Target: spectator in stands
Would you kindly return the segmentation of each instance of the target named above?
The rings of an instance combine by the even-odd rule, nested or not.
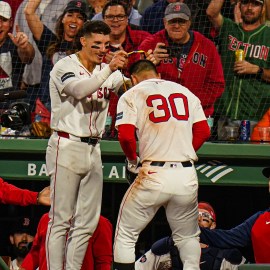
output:
[[[37,227],[34,221],[28,217],[19,217],[15,222],[13,226],[9,237],[11,245],[12,245],[12,251],[14,259],[11,262],[11,264],[10,269],[15,270],[19,270],[21,266],[23,260],[26,256],[29,251],[35,236],[36,231],[36,227]]]
[[[270,102],[270,55],[269,51],[270,43],[270,28],[261,22],[265,9],[264,4],[264,0],[240,0],[240,8],[242,23],[238,24],[227,18],[222,16],[221,10],[224,0],[212,0],[207,9],[207,13],[214,27],[218,33],[220,41],[220,49],[224,73],[225,73],[226,88],[216,107],[219,114],[229,118],[243,120],[243,119],[258,120],[262,117],[264,112],[269,108]],[[245,60],[235,61],[235,52],[240,49],[244,51]]]
[[[17,88],[23,69],[25,64],[29,64],[33,59],[35,54],[33,46],[28,42],[28,38],[26,34],[21,31],[17,26],[16,28],[16,32],[14,35],[10,33],[13,25],[13,21],[11,15],[11,9],[10,5],[6,2],[0,0],[0,92],[2,93],[5,91],[13,90]]]
[[[114,56],[114,52],[121,49],[127,52],[131,52],[137,50],[142,41],[146,38],[151,36],[149,33],[144,31],[131,29],[128,20],[128,6],[123,3],[117,0],[113,0],[108,2],[103,9],[102,13],[104,20],[104,22],[108,24],[111,30],[110,37],[110,51],[106,55],[105,62],[109,63]],[[116,130],[114,128],[118,96],[112,93],[110,97],[109,113],[112,118],[111,131],[109,134],[110,137],[115,137]],[[137,55],[135,54],[130,55],[127,68],[121,71],[127,76],[129,76],[128,72],[129,66],[137,60]]]
[[[229,230],[222,230],[220,229],[212,230],[201,228],[201,241],[212,246],[220,248],[239,248],[248,246],[248,244],[252,243],[253,250],[254,252],[255,262],[259,264],[262,263],[270,263],[270,208],[258,212],[246,220],[241,224]],[[268,167],[263,169],[262,173],[269,181],[269,194],[270,192],[270,167]]]
[[[152,245],[151,249],[135,262],[135,270],[154,270],[165,269],[163,270],[175,269],[179,270],[183,269],[183,265],[180,259],[179,254],[177,249],[174,245],[173,241],[171,237],[166,237],[159,240]],[[200,270],[229,270],[237,270],[238,265],[244,263],[245,260],[237,249],[221,249],[210,247],[206,245],[201,242],[201,247],[202,251],[201,256],[201,263]],[[209,203],[205,202],[199,202],[198,207],[199,214],[198,221],[200,227],[208,228],[213,231],[216,227],[216,216],[215,212],[213,208]]]
[[[224,80],[222,67],[220,58],[216,49],[214,43],[198,32],[190,30],[191,22],[191,12],[187,5],[183,3],[176,2],[168,5],[165,11],[164,19],[165,29],[158,32],[151,37],[146,39],[138,48],[145,51],[149,49],[154,49],[154,55],[158,63],[157,69],[163,79],[173,81],[181,84],[186,87],[199,98],[203,107],[206,117],[211,116],[214,111],[214,104],[217,98],[221,95],[224,90]]]
[[[269,127],[270,130],[270,107],[263,116],[261,120],[257,123],[253,130],[251,137],[251,140],[254,141],[259,141],[261,140],[259,132],[259,128],[262,127]],[[270,132],[269,132],[267,141],[270,141]]]
[[[93,235],[89,240],[88,248],[86,252],[81,270],[110,270],[112,263],[112,225],[109,220],[102,216],[100,216],[99,222],[95,231]],[[40,270],[47,270],[46,254],[45,247],[47,227],[49,220],[48,212],[42,216],[38,226],[37,233],[35,236],[32,247],[30,251],[24,260],[22,264],[22,270],[36,270],[37,268]]]
[[[51,70],[56,62],[61,59],[77,50],[77,45],[76,38],[79,32],[87,18],[86,12],[87,8],[86,3],[80,0],[73,0],[68,3],[61,16],[57,20],[55,34],[42,22],[37,12],[36,12],[42,0],[29,0],[24,11],[28,25],[36,42],[37,46],[43,57],[42,72],[42,77],[39,89],[35,98],[31,95],[30,103],[34,106],[37,95],[43,103],[46,104],[50,103],[49,92],[49,75]]]
[[[139,13],[133,6],[135,3],[135,1],[133,0],[118,0],[120,4],[121,3],[124,4],[128,6],[128,10],[127,15],[128,13],[128,20],[129,24],[136,26],[140,26],[141,15]],[[103,13],[101,12],[97,14],[91,19],[94,20],[103,20]]]
[[[6,182],[1,178],[0,179],[0,202],[4,204],[13,204],[18,205],[25,206],[33,204],[40,204],[49,206],[50,204],[50,191],[49,187],[44,188],[41,192],[36,192],[18,188],[15,186]]]
[[[89,8],[88,14],[88,18],[91,20],[95,15],[102,12],[103,8],[108,1],[109,0],[88,0]]]
[[[210,34],[211,23],[209,21],[206,15],[206,9],[209,3],[208,0],[199,1],[195,0],[161,0],[156,2],[146,9],[142,17],[141,22],[141,29],[148,32],[152,34],[164,29],[164,25],[163,21],[165,9],[170,3],[179,2],[185,2],[191,10],[192,22],[191,29],[199,32],[209,38],[211,37]],[[231,5],[230,0],[227,0],[223,12],[231,15],[229,16],[233,18],[234,5]],[[236,0],[231,0],[232,1]]]
[[[36,96],[36,92],[37,92],[40,85],[41,80],[42,60],[42,56],[34,40],[33,35],[29,27],[25,17],[24,10],[29,0],[23,0],[19,6],[15,17],[14,24],[19,26],[22,31],[27,34],[30,43],[34,46],[35,52],[35,56],[31,64],[25,66],[21,84],[20,89],[27,89],[28,95],[32,95]],[[44,25],[54,33],[57,20],[62,13],[66,5],[70,0],[55,0],[51,1],[42,1],[36,9],[36,13]]]

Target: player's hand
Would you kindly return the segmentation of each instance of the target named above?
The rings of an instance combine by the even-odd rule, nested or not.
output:
[[[126,68],[128,61],[128,55],[125,51],[121,50],[116,52],[115,52],[113,57],[110,63],[109,62],[109,66],[112,71],[116,71],[118,69],[122,69]]]
[[[17,47],[22,48],[20,49],[25,49],[28,45],[29,42],[28,37],[24,32],[20,31],[20,29],[18,25],[16,25],[16,33],[14,36],[12,33],[8,33],[9,36],[12,41],[15,45]]]
[[[154,55],[156,62],[157,60],[157,64],[161,63],[159,62],[169,57],[169,54],[168,54],[166,49],[161,47],[165,47],[167,45],[164,43],[157,43],[156,47],[153,52],[153,57]]]
[[[105,61],[106,63],[110,63],[112,60],[115,54],[115,52],[110,52],[112,51],[108,52],[105,56]]]
[[[41,191],[39,192],[38,201],[39,204],[47,206],[50,206],[50,187],[48,187],[50,186],[46,187]]]
[[[234,67],[234,71],[238,74],[257,74],[259,67],[256,65],[250,63],[244,60],[245,61],[239,61],[235,62]]]
[[[153,50],[149,49],[145,54],[147,60],[151,61],[154,65],[157,65],[157,61],[153,53]]]
[[[126,160],[125,164],[126,168],[126,177],[129,184],[132,184],[136,178],[139,172],[141,165],[139,156],[138,158],[137,156],[136,160],[131,160],[131,161],[127,159]]]

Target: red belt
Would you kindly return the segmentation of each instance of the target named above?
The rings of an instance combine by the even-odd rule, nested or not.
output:
[[[87,143],[87,144],[95,146],[98,142],[99,144],[100,138],[86,137],[79,137],[72,135],[73,136],[77,138],[82,142]],[[72,139],[70,134],[62,131],[57,131],[58,136],[60,137],[69,138],[67,139]]]

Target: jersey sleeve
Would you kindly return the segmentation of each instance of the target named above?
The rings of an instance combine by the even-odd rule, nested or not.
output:
[[[193,111],[193,123],[199,122],[207,119],[206,118],[200,101],[196,96],[195,99],[193,106],[194,104]]]
[[[37,200],[38,192],[35,192],[24,189],[17,188],[16,186],[9,184],[5,182],[0,177],[0,199],[1,203],[8,204],[13,204],[18,205],[25,206],[38,203],[37,202]]]
[[[54,84],[58,90],[60,94],[66,95],[63,92],[63,90],[69,83],[78,79],[76,76],[77,67],[75,62],[69,56],[62,59],[55,64],[50,74],[50,84]]]
[[[135,94],[133,89],[129,89],[128,92],[124,93],[120,98],[118,102],[117,109],[116,122],[115,127],[116,125],[116,129],[118,125],[127,124],[131,124],[135,126],[136,126],[137,118],[137,109],[135,103]]]
[[[117,93],[122,85],[123,85],[124,81],[125,80],[129,79],[127,78],[118,70],[114,72],[113,72],[108,79],[108,80],[112,80],[111,81],[112,88],[115,93]]]

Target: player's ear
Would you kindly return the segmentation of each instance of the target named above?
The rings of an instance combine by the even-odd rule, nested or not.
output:
[[[138,78],[137,79],[136,75],[131,75],[131,81],[133,85],[135,85],[139,83]]]
[[[216,227],[216,222],[213,221],[210,227],[210,229],[215,229]]]
[[[83,35],[81,38],[80,36],[80,40],[82,47],[85,47],[86,45],[86,39]]]
[[[9,236],[10,242],[13,246],[14,242],[14,238],[13,235],[11,235]]]

